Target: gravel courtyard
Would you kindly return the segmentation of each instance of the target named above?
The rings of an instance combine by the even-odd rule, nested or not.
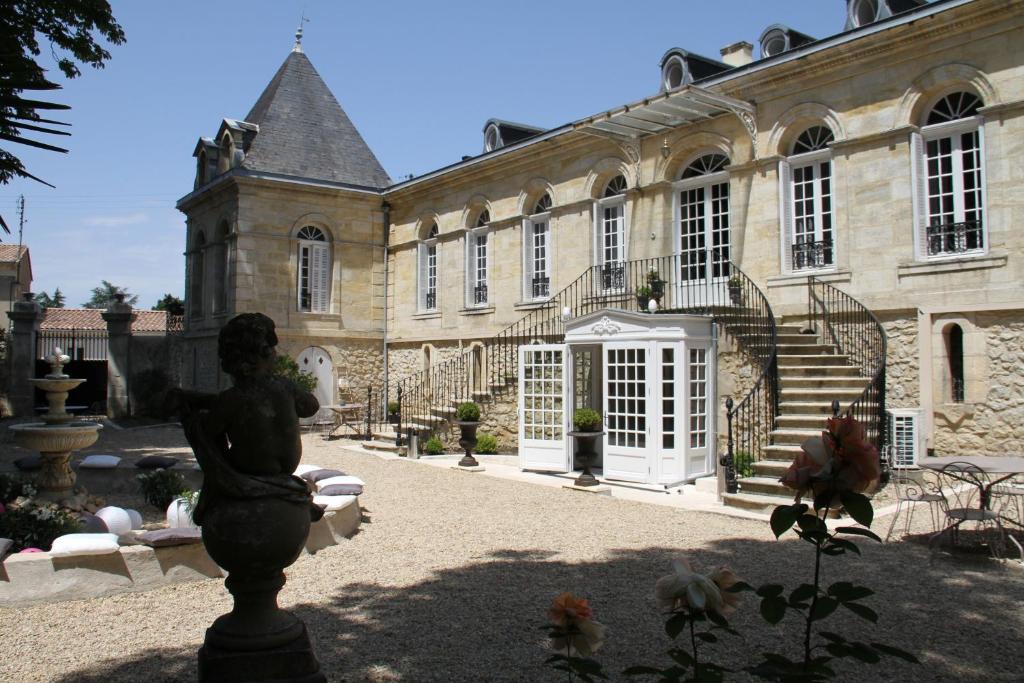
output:
[[[342,469],[367,481],[362,530],[348,542],[299,559],[289,570],[280,602],[305,620],[330,681],[565,681],[545,667],[543,623],[551,598],[565,590],[587,597],[608,634],[598,658],[615,681],[625,666],[642,663],[664,666],[669,643],[653,599],[654,580],[668,572],[670,559],[685,553],[706,569],[727,564],[749,583],[780,582],[791,588],[811,578],[811,548],[795,540],[775,542],[766,523],[584,494],[368,455],[306,436],[303,461]],[[881,546],[865,541],[863,558],[826,559],[824,584],[843,579],[865,582],[879,593],[865,601],[882,615],[877,628],[846,614],[827,620],[825,628],[867,640],[888,642],[916,653],[924,663],[919,667],[890,660],[878,666],[850,665],[843,681],[1020,681],[1024,675],[1024,570],[978,558],[934,553],[916,542]],[[193,681],[196,676],[195,657],[206,627],[231,604],[220,579],[107,598],[0,609],[0,681]],[[767,648],[797,650],[802,626],[792,615],[772,629],[759,619],[754,601],[747,597],[733,621],[744,637],[726,639],[711,649],[722,663],[742,667]],[[126,431],[105,430],[93,452],[142,454],[186,447],[180,429],[167,427]],[[9,458],[13,448],[6,442],[0,452]],[[875,524],[884,532],[888,518]]]

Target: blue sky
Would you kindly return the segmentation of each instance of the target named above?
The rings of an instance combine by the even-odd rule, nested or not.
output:
[[[718,59],[720,47],[743,39],[755,44],[764,28],[778,22],[819,38],[840,32],[845,22],[845,0],[585,1],[465,2],[290,0],[144,2],[115,0],[111,8],[126,32],[127,44],[111,48],[112,58],[104,70],[83,69],[83,76],[68,82],[54,69],[50,77],[66,86],[52,97],[73,107],[61,117],[72,124],[68,155],[40,152],[16,145],[4,146],[21,157],[30,172],[57,186],[54,190],[27,180],[0,186],[0,211],[16,234],[2,240],[17,243],[17,196],[26,195],[24,242],[31,249],[35,292],[62,289],[72,307],[84,302],[103,278],[140,295],[139,306],[150,307],[167,291],[183,297],[184,265],[184,220],[173,204],[192,189],[195,165],[191,155],[198,137],[214,135],[222,117],[243,118],[291,49],[299,16],[306,11],[304,50],[393,179],[426,172],[482,151],[482,124],[492,116],[551,128],[658,92],[660,75],[658,62],[668,48],[677,47]]]

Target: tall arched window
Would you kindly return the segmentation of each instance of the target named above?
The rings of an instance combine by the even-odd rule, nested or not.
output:
[[[325,313],[329,311],[330,295],[330,246],[323,231],[316,227],[306,225],[297,232],[298,246],[298,264],[297,305],[300,312]]]
[[[676,211],[678,230],[676,234],[676,249],[680,259],[681,280],[691,282],[729,276],[730,247],[729,182],[728,173],[723,169],[731,163],[726,155],[713,153],[698,157],[683,170],[679,181],[675,184],[676,194]]]
[[[927,113],[920,132],[912,134],[911,142],[914,173],[915,215],[919,256],[924,258],[947,257],[965,254],[982,254],[988,249],[984,218],[984,186],[983,121],[977,111],[984,105],[980,98],[970,92],[958,91],[942,97]]]
[[[434,222],[427,231],[426,238],[418,244],[418,289],[417,308],[419,312],[431,312],[437,310],[438,270],[437,252],[438,244],[438,225]]]
[[[625,206],[625,193],[627,186],[625,176],[617,175],[608,181],[595,207],[595,228],[596,246],[595,250],[597,263],[601,268],[602,287],[606,290],[618,290],[624,288],[625,264],[627,257]]]
[[[466,304],[467,308],[488,306],[489,302],[488,280],[489,262],[488,244],[490,217],[488,209],[484,209],[480,213],[475,223],[475,227],[466,232]]]
[[[203,317],[204,311],[204,300],[205,258],[206,243],[205,234],[201,231],[196,233],[190,256],[189,283],[189,310],[190,318],[199,319]]]
[[[217,233],[217,239],[212,252],[213,264],[213,272],[211,276],[213,295],[213,302],[212,311],[214,315],[225,313],[227,308],[227,294],[228,284],[227,280],[229,251],[228,242],[230,229],[226,221],[220,224]]]
[[[956,403],[962,403],[965,399],[964,354],[964,337],[963,330],[959,324],[953,324],[948,328],[945,337],[948,365],[949,387],[949,401]]]
[[[813,125],[801,132],[793,142],[789,157],[780,162],[780,204],[783,241],[783,270],[787,272],[820,269],[835,268],[835,253],[833,211],[833,171],[830,146],[834,139],[833,133],[827,126]]]
[[[535,204],[530,215],[524,222],[523,261],[524,280],[523,285],[523,297],[524,301],[545,300],[550,296],[550,287],[551,261],[549,221],[552,202],[549,194],[545,193]]]

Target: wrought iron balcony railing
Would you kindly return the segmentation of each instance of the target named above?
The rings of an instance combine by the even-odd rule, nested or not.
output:
[[[794,270],[826,268],[833,265],[833,244],[831,240],[821,240],[819,241],[803,241],[792,245],[792,266]]]
[[[606,263],[599,268],[601,268],[602,288],[605,290],[620,290],[624,288],[625,282],[625,264],[621,262]]]
[[[928,256],[932,256],[961,253],[984,249],[983,224],[979,221],[965,221],[960,222],[930,225],[926,227]]]
[[[550,279],[546,276],[535,276],[532,280],[532,296],[534,299],[545,298],[549,296],[550,292]]]
[[[479,284],[473,287],[473,304],[480,305],[488,303],[488,288],[487,284]]]
[[[437,298],[436,291],[428,291],[425,295],[425,310],[432,310],[436,308]]]

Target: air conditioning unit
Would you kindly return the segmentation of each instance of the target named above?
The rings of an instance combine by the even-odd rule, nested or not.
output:
[[[921,420],[921,411],[917,409],[894,409],[888,411],[889,423],[889,442],[891,450],[891,468],[912,468],[917,466],[921,445],[921,435],[919,427]]]

